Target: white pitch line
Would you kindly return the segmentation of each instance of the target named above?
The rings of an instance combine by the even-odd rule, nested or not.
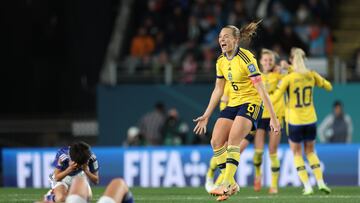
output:
[[[240,199],[287,199],[291,198],[304,199],[325,199],[323,198],[332,199],[342,199],[359,198],[360,200],[360,195],[347,196],[345,195],[327,195],[315,196],[317,195],[311,196],[299,196],[301,195],[297,196],[252,196],[240,197]],[[185,197],[169,196],[165,199],[164,199],[157,197],[143,197],[139,198],[135,197],[135,200],[149,200],[156,201],[183,200],[205,200],[209,198],[205,197]]]
[[[323,198],[330,199],[349,199],[353,198],[360,199],[360,195],[325,195],[303,196],[298,195],[286,196],[245,196],[243,197],[239,195],[234,197],[241,197],[238,199],[252,199],[252,200],[256,199],[260,200],[261,199],[270,199],[274,200],[278,199],[278,200],[291,198],[312,200],[319,199],[325,199]],[[212,197],[194,197],[174,196],[170,196],[166,198],[166,199],[158,197],[135,197],[136,202],[137,201],[145,201],[143,200],[151,201],[164,202],[180,200],[207,200]],[[8,194],[7,196],[17,197],[16,200],[9,200],[6,202],[27,202],[36,201],[36,199],[32,198],[17,198],[22,195],[14,194]],[[97,197],[92,200],[97,200]]]

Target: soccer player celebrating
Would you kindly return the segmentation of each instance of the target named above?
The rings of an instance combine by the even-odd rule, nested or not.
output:
[[[254,188],[255,191],[260,191],[261,187],[261,168],[263,152],[264,148],[265,136],[268,131],[269,133],[269,151],[271,163],[271,185],[269,191],[270,194],[278,194],[278,182],[280,166],[280,162],[277,156],[277,151],[278,145],[280,141],[280,136],[275,135],[275,133],[271,131],[269,123],[270,123],[270,115],[266,108],[265,108],[257,128],[256,133],[254,145],[255,145],[255,151],[253,161],[255,169]],[[261,52],[260,63],[262,70],[262,80],[264,83],[265,88],[270,95],[275,91],[278,84],[283,76],[276,68],[275,61],[275,53],[272,51],[264,48]],[[285,104],[283,99],[279,99],[276,103],[273,103],[276,114],[281,122],[284,115],[284,108]]]
[[[99,183],[98,167],[98,162],[95,155],[91,151],[89,145],[84,142],[76,142],[71,145],[64,147],[58,150],[54,162],[55,168],[54,172],[50,176],[51,185],[51,189],[47,195],[46,194],[44,200],[48,202],[64,202],[66,197],[73,178],[77,176],[87,177],[92,183],[97,184]],[[91,197],[91,190],[88,184],[89,192],[89,197]]]
[[[205,188],[207,192],[211,194],[212,190],[213,190],[221,185],[224,177],[224,174],[220,172],[214,184],[214,180],[215,172],[218,167],[215,156],[213,156],[210,160],[209,167],[206,176]],[[247,147],[251,142],[253,142],[255,134],[255,131],[252,131],[241,141],[240,146],[240,153],[242,153]]]
[[[304,143],[304,151],[317,181],[318,189],[328,194],[332,191],[324,183],[322,171],[320,167],[320,161],[314,150],[316,137],[316,123],[317,119],[315,109],[313,103],[313,91],[315,85],[331,92],[332,88],[332,84],[317,73],[313,71],[309,71],[306,67],[304,63],[305,54],[303,50],[299,48],[292,48],[292,64],[295,72],[293,72],[283,78],[280,85],[273,95],[271,95],[271,99],[274,103],[281,98],[286,91],[288,99],[286,106],[285,115],[290,147],[294,155],[294,163],[297,169],[299,177],[304,186],[304,195],[308,195],[313,194],[313,190],[308,178],[307,172],[305,168],[305,164],[302,155],[302,143]]]
[[[215,87],[213,91],[207,108],[203,115],[195,119],[196,125],[193,131],[197,134],[202,134],[206,132],[206,126],[213,111],[216,107],[223,93],[224,87],[226,81],[230,82],[231,86],[230,95],[231,99],[226,108],[221,112],[219,117],[215,124],[212,136],[211,143],[218,165],[224,175],[224,179],[221,185],[210,193],[219,196],[217,200],[221,201],[226,199],[239,190],[238,186],[234,178],[240,158],[240,144],[243,139],[251,130],[256,128],[258,120],[262,112],[262,100],[270,113],[270,125],[273,130],[278,133],[280,125],[273,108],[268,95],[261,80],[260,72],[257,66],[257,61],[251,52],[245,49],[238,47],[239,41],[243,41],[249,40],[256,30],[258,23],[251,23],[240,30],[234,26],[227,26],[222,29],[219,35],[219,43],[223,53],[219,57],[216,64],[217,76]]]

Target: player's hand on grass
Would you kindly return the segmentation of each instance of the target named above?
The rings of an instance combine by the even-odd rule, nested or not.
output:
[[[194,122],[198,122],[197,123],[193,131],[196,134],[200,135],[204,135],[206,132],[206,126],[208,122],[208,117],[207,117],[203,115],[204,116],[201,116],[195,119],[193,119]]]
[[[275,135],[279,135],[281,127],[280,124],[279,120],[277,118],[275,119],[270,119],[270,126],[271,130],[275,132]]]

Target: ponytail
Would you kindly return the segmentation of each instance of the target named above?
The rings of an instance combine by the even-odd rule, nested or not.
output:
[[[293,59],[293,63],[295,72],[301,73],[305,73],[309,71],[306,67],[304,62],[305,56],[305,52],[300,48],[296,48],[296,47],[291,49],[291,55]]]
[[[252,38],[252,37],[256,35],[256,31],[258,27],[258,25],[263,21],[261,20],[260,20],[256,22],[254,21],[245,26],[240,29],[240,41],[250,42]]]
[[[260,20],[256,22],[252,22],[245,26],[240,29],[233,25],[228,25],[224,28],[227,28],[232,29],[233,33],[232,33],[235,38],[238,39],[238,45],[242,43],[243,42],[250,42],[252,37],[255,35],[256,35],[256,31],[258,27],[258,25],[263,21],[261,20]]]

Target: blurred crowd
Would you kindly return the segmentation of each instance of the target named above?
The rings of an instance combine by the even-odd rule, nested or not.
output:
[[[159,102],[154,105],[154,109],[146,113],[141,117],[136,125],[129,127],[124,145],[125,146],[155,146],[162,145],[173,146],[199,144],[209,144],[211,132],[207,132],[207,134],[201,136],[195,135],[192,131],[193,126],[189,126],[184,120],[182,120],[177,109],[175,108],[171,108],[166,111],[165,105],[161,102]],[[345,112],[343,104],[341,100],[336,100],[333,105],[333,110],[321,121],[317,130],[318,138],[321,143],[352,143],[353,126],[352,119],[349,114]],[[281,143],[287,143],[287,138],[285,128],[281,137]]]
[[[351,73],[350,76],[351,79],[357,78],[360,79],[360,48],[357,48],[354,52],[351,58],[348,62],[348,64],[350,68]]]
[[[160,145],[168,145],[173,146],[180,145],[203,144],[209,144],[209,139],[208,135],[200,136],[195,136],[189,126],[186,122],[182,120],[177,109],[173,108],[166,110],[165,105],[161,102],[159,102],[154,105],[154,109],[144,114],[138,121],[137,125],[129,127],[126,140],[124,143],[125,146],[140,146],[149,145],[153,146]]]
[[[174,0],[170,1],[160,0],[149,0],[145,1],[137,1],[136,5],[134,34],[129,45],[129,51],[123,66],[127,69],[128,74],[158,75],[163,72],[167,64],[171,64],[175,69],[177,80],[183,83],[191,83],[198,80],[199,75],[213,76],[215,61],[220,52],[218,45],[218,34],[222,27],[230,24],[240,27],[252,21],[262,19],[261,26],[250,47],[255,53],[262,48],[268,48],[276,51],[280,56],[285,57],[290,51],[291,47],[296,46],[306,50],[309,56],[322,57],[332,54],[332,37],[330,32],[332,1],[320,0],[294,0],[290,1],[282,0]],[[140,13],[143,15],[136,15],[136,13]]]

